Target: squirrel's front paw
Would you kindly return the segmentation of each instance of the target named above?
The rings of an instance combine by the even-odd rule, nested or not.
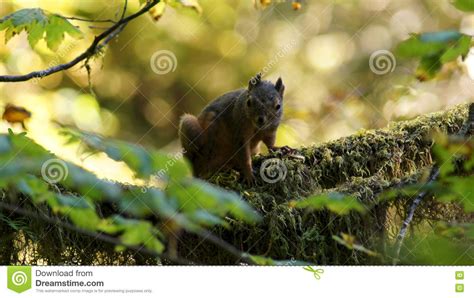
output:
[[[251,172],[248,174],[244,175],[244,179],[243,179],[245,184],[248,186],[255,186],[256,184],[256,179],[253,173]]]
[[[296,149],[290,147],[285,145],[286,146],[279,147],[275,147],[269,148],[270,153],[271,152],[280,151],[284,154],[290,154],[296,152]]]

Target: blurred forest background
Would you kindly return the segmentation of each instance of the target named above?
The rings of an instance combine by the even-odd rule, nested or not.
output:
[[[335,0],[303,1],[301,10],[293,10],[289,2],[273,4],[264,9],[255,7],[252,0],[201,1],[202,15],[193,10],[176,10],[169,8],[157,22],[150,16],[137,18],[105,49],[106,54],[91,61],[91,86],[85,68],[79,66],[41,79],[11,84],[0,84],[0,105],[11,103],[25,107],[33,113],[27,125],[30,137],[62,158],[81,164],[99,176],[126,182],[132,181],[132,175],[124,165],[106,158],[104,154],[85,158],[77,153],[77,145],[64,146],[65,139],[58,134],[53,120],[105,135],[174,153],[179,151],[177,128],[180,115],[186,112],[196,114],[211,100],[228,91],[246,86],[250,77],[262,70],[266,79],[274,80],[281,75],[286,86],[284,117],[277,139],[277,145],[302,146],[334,139],[365,129],[384,127],[389,121],[409,118],[459,103],[474,95],[474,55],[469,55],[460,67],[446,65],[437,80],[419,82],[414,77],[415,61],[394,60],[392,69],[384,74],[375,74],[369,66],[370,55],[379,50],[392,50],[399,42],[408,38],[410,33],[452,30],[474,35],[474,16],[459,11],[446,0]],[[96,23],[96,28],[90,28],[90,23],[70,20],[86,34],[79,40],[68,37],[56,52],[50,51],[42,39],[32,50],[24,33],[14,37],[6,44],[0,42],[0,74],[18,74],[46,68],[73,59],[89,45],[94,35],[100,33],[108,24]],[[22,8],[37,7],[64,15],[96,19],[114,19],[121,11],[124,1],[66,1],[44,0],[30,1],[0,1],[0,15],[6,15]],[[152,70],[153,54],[161,50],[171,51],[177,58],[174,71],[159,75]],[[131,0],[128,6],[128,14],[139,10],[139,1]],[[0,132],[6,132],[10,125],[1,121]],[[15,126],[13,131],[21,131],[21,126]],[[2,30],[0,39],[5,38]]]

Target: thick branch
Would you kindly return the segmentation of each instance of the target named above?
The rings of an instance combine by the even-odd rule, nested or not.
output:
[[[211,181],[223,187],[240,191],[248,202],[256,208],[263,216],[262,224],[252,227],[236,222],[230,230],[215,231],[220,237],[234,246],[253,255],[269,256],[275,259],[287,259],[292,257],[305,261],[330,264],[366,264],[371,261],[353,252],[334,249],[335,244],[331,236],[342,232],[351,234],[365,247],[378,250],[378,240],[383,239],[384,235],[394,228],[394,210],[408,210],[412,201],[405,198],[388,202],[379,200],[378,196],[381,192],[402,185],[418,183],[423,172],[433,166],[431,151],[433,143],[431,136],[434,130],[454,135],[461,131],[468,115],[468,105],[460,105],[444,111],[421,116],[413,120],[393,123],[387,129],[371,130],[319,145],[299,149],[298,152],[304,159],[285,154],[273,153],[269,156],[260,156],[253,159],[254,169],[257,173],[257,185],[251,188],[241,184],[237,173],[233,172],[224,173],[214,176]],[[340,192],[354,195],[369,211],[365,214],[353,212],[343,217],[336,216],[324,210],[312,212],[291,208],[287,202],[326,191]],[[233,257],[222,254],[209,245],[202,245],[193,251],[193,260],[199,260],[207,264],[233,264]],[[265,182],[260,171],[264,161],[270,158],[278,158],[286,174],[280,177],[271,177],[274,183]],[[429,216],[447,217],[445,208],[436,209],[436,201],[420,200],[420,205],[413,211],[422,218],[425,210],[430,210]],[[465,220],[465,214],[462,210],[450,205],[449,216],[458,220]],[[190,246],[194,239],[186,239],[182,247]]]
[[[74,66],[80,62],[89,58],[98,52],[105,44],[111,40],[110,36],[115,36],[131,21],[149,11],[153,7],[161,1],[159,0],[154,0],[147,4],[137,12],[127,17],[121,19],[99,35],[95,37],[92,43],[85,51],[69,62],[51,67],[43,70],[35,71],[22,75],[6,75],[0,76],[0,82],[14,82],[27,81],[34,78],[42,78],[60,71],[66,70]]]

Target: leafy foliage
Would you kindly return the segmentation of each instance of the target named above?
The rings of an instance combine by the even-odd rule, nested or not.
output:
[[[315,195],[299,201],[294,201],[290,202],[290,205],[297,208],[307,208],[315,210],[320,210],[326,208],[335,213],[342,215],[348,214],[352,210],[360,212],[364,212],[365,210],[364,206],[354,197],[334,192],[327,193]]]
[[[464,11],[469,12],[470,12],[474,11],[474,2],[471,0],[454,0],[453,5],[457,8]]]
[[[80,30],[63,17],[59,15],[50,13],[38,8],[33,8],[29,9],[22,9],[0,19],[0,30],[6,30],[5,37],[5,44],[14,36],[25,30],[28,34],[28,40],[31,47],[35,46],[40,39],[45,39],[48,47],[53,51],[57,49],[64,39],[65,32],[66,33],[75,39],[82,38],[83,34]]]
[[[445,32],[440,32],[417,34],[413,34],[412,37],[398,45],[397,52],[401,57],[410,58],[420,58],[420,63],[416,72],[418,79],[422,81],[434,78],[441,69],[443,64],[456,60],[459,57],[465,57],[469,51],[472,37],[455,31],[443,31]]]
[[[474,183],[474,139],[440,134],[435,137],[435,143],[433,147],[433,155],[439,170],[439,177],[433,181],[424,181],[418,184],[406,186],[398,189],[393,189],[383,195],[384,199],[391,199],[403,196],[415,197],[422,192],[433,194],[434,199],[441,202],[456,202],[469,214],[474,213],[474,195],[472,191]],[[472,251],[472,246],[474,226],[472,223],[458,223],[450,224],[440,221],[435,224],[435,228],[432,232],[420,231],[414,231],[410,241],[404,244],[405,255],[402,259],[406,262],[411,263],[434,264],[458,264],[471,263],[472,259],[465,257],[467,251]],[[416,249],[416,255],[411,254]]]
[[[434,151],[437,162],[440,166],[440,178],[434,183],[432,187],[436,192],[437,199],[443,201],[450,201],[457,200],[463,205],[466,212],[474,212],[474,193],[471,191],[474,184],[474,177],[472,174],[474,171],[474,140],[467,140],[457,137],[447,137],[439,134]]]
[[[75,165],[58,159],[23,134],[0,135],[0,187],[6,189],[15,189],[27,195],[35,205],[47,204],[54,213],[67,216],[72,223],[80,228],[98,232],[110,233],[119,237],[124,246],[118,246],[119,250],[129,246],[142,245],[158,253],[163,252],[170,229],[175,232],[183,229],[191,232],[218,225],[227,226],[226,215],[253,224],[260,216],[236,194],[190,177],[188,165],[182,160],[173,161],[174,167],[163,168],[170,159],[160,152],[149,153],[145,149],[129,143],[106,139],[87,133],[69,129],[70,141],[82,141],[92,150],[101,150],[115,160],[122,160],[141,177],[149,176],[155,171],[166,169],[166,178],[169,182],[168,187],[161,189],[154,187],[123,186],[117,183],[101,180],[94,175]],[[60,161],[59,168],[53,169],[62,175],[59,184],[77,193],[68,193],[59,191],[52,185],[48,175],[55,175],[43,167],[51,160]],[[97,209],[100,202],[108,202],[118,207],[115,213],[104,215]],[[167,223],[160,227],[155,221]]]

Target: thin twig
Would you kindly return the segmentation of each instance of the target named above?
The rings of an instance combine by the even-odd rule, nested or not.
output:
[[[153,7],[161,1],[159,0],[153,0],[147,4],[137,12],[124,18],[117,22],[99,35],[95,37],[90,46],[81,54],[69,62],[51,67],[43,70],[30,72],[30,73],[22,75],[8,75],[0,76],[0,82],[15,82],[26,81],[35,78],[42,78],[51,74],[71,68],[80,62],[96,54],[98,50],[106,44],[100,42],[104,39],[110,41],[109,35],[114,34],[123,30],[126,25],[132,20],[149,11]]]
[[[98,19],[98,20],[82,18],[78,17],[67,17],[63,16],[63,18],[71,20],[87,22],[96,23],[116,23],[116,21],[109,19]]]
[[[124,4],[124,5],[121,17],[120,19],[122,20],[125,16],[126,10],[127,10],[128,0],[123,0],[125,1]]]
[[[395,253],[395,257],[393,261],[393,265],[397,264],[399,260],[400,251],[409,226],[414,216],[415,210],[420,203],[427,194],[429,190],[424,190],[420,192],[411,205],[406,218],[403,222],[399,233],[397,237],[397,241],[395,245],[396,250]],[[469,107],[468,118],[467,120],[461,128],[458,133],[458,135],[463,136],[469,135],[474,128],[474,103],[471,103]],[[438,177],[440,173],[439,167],[435,163],[431,170],[430,175],[428,180],[423,188],[430,185],[434,183]]]
[[[88,26],[88,28],[92,29],[101,30],[105,30],[109,28],[107,27],[93,26]]]
[[[411,222],[413,218],[416,208],[427,194],[429,190],[424,190],[420,192],[413,202],[408,212],[407,216],[403,222],[399,233],[397,237],[396,248],[396,256],[393,262],[395,266],[398,261],[401,249],[406,233]],[[424,188],[428,186],[434,182],[438,178],[439,174],[439,169],[436,165],[432,167],[430,175],[428,180],[426,183]]]

